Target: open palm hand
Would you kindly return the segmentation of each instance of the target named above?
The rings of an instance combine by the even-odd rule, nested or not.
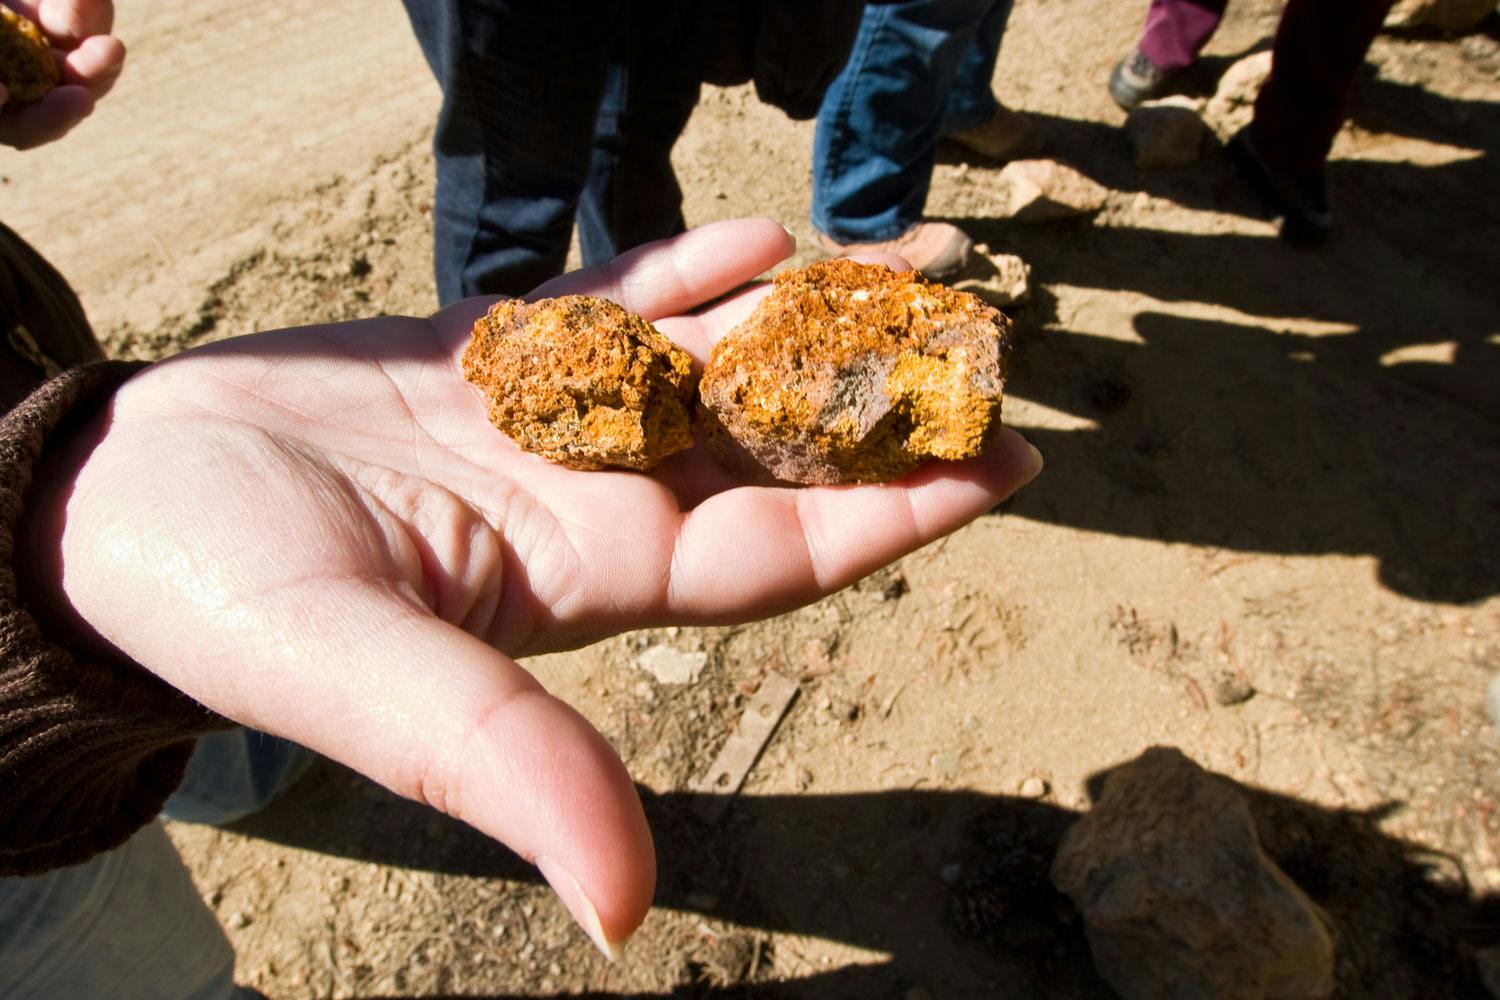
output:
[[[473,321],[487,304],[471,300],[428,319],[388,318],[237,338],[180,355],[131,379],[98,421],[72,481],[60,546],[66,599],[102,638],[212,709],[243,723],[296,740],[496,836],[538,866],[601,947],[629,936],[649,908],[656,873],[651,838],[629,775],[605,740],[573,709],[551,696],[513,657],[577,645],[619,630],[661,623],[723,622],[765,616],[816,599],[969,521],[1024,484],[1040,467],[1026,443],[1008,430],[987,457],[958,465],[933,464],[899,484],[788,490],[732,484],[699,448],[674,458],[655,474],[570,471],[523,452],[487,423],[480,394],[462,380],[458,361]],[[615,299],[699,356],[753,305],[754,291],[730,296],[696,315],[687,312],[736,288],[790,252],[787,236],[774,222],[742,220],[708,226],[546,285],[536,295],[588,292]]]

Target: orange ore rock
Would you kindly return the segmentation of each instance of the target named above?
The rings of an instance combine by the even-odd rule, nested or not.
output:
[[[485,391],[489,420],[524,449],[572,469],[595,470],[613,466],[644,471],[694,443],[690,409],[695,387],[690,358],[645,320],[606,300],[573,294],[531,303],[516,300],[499,301],[476,324],[462,359],[465,378]]]
[[[776,276],[773,289],[748,318],[713,348],[699,388],[709,445],[721,462],[738,472],[792,483],[825,484],[890,481],[907,474],[930,458],[954,460],[981,455],[998,432],[1010,339],[1010,324],[1004,315],[975,296],[923,280],[916,272],[893,272],[883,266],[833,259]]]
[[[6,89],[9,101],[21,103],[36,101],[59,84],[60,74],[49,43],[35,23],[0,3],[0,82]]]

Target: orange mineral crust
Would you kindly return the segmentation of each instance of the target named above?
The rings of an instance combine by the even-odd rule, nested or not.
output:
[[[485,392],[490,421],[524,449],[571,468],[593,470],[614,466],[647,471],[667,456],[692,446],[691,403],[695,387],[690,358],[645,320],[606,300],[575,295],[526,303],[520,300],[499,301],[476,324],[462,360],[465,377]]]
[[[788,482],[824,484],[889,481],[905,475],[930,458],[954,460],[977,456],[988,447],[999,427],[1011,326],[1003,314],[973,295],[925,281],[915,272],[893,272],[883,266],[834,259],[778,275],[773,290],[744,322],[714,347],[699,388],[709,443],[722,462],[741,472]]]
[[[60,74],[49,43],[33,22],[0,4],[0,83],[5,86],[9,101],[20,103],[36,101],[60,83]]]

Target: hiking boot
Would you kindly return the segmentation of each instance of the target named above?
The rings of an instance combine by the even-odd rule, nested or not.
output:
[[[989,160],[1002,161],[1020,158],[1030,154],[1040,146],[1039,135],[1027,115],[1000,106],[988,122],[972,128],[946,134],[942,137],[959,145],[971,152]]]
[[[1152,63],[1148,57],[1137,48],[1116,64],[1109,79],[1108,87],[1110,95],[1119,106],[1128,112],[1143,102],[1158,96],[1167,80],[1174,74],[1165,72]]]
[[[1276,171],[1267,164],[1255,148],[1250,125],[1237,131],[1226,146],[1232,162],[1242,177],[1254,190],[1275,222],[1279,224],[1281,237],[1291,243],[1314,244],[1323,242],[1330,232],[1332,220],[1326,197],[1324,178],[1322,174],[1299,176]]]
[[[973,243],[969,236],[956,226],[942,222],[920,222],[895,239],[877,242],[841,243],[821,233],[817,237],[819,245],[832,256],[845,256],[856,253],[877,251],[898,254],[931,281],[944,281],[962,272],[968,262]]]

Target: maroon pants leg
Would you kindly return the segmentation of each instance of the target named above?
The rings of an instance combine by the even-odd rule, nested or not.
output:
[[[1151,0],[1146,26],[1138,45],[1139,49],[1158,69],[1168,73],[1183,69],[1192,64],[1222,20],[1228,0]]]
[[[1394,0],[1289,0],[1276,33],[1271,74],[1262,88],[1256,102],[1252,133],[1259,154],[1273,169],[1301,176],[1320,175],[1335,137],[1348,115],[1350,101],[1360,67]]]

